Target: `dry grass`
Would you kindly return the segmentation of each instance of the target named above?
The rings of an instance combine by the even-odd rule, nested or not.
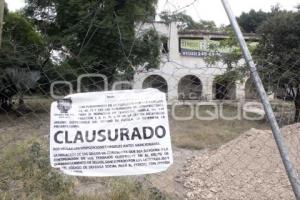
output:
[[[263,129],[268,129],[269,127],[265,121],[249,121],[244,119],[240,120],[231,120],[227,121],[222,119],[209,121],[202,121],[194,117],[193,119],[184,121],[174,119],[170,113],[170,124],[172,140],[173,145],[180,148],[195,149],[216,148],[225,143],[235,138],[240,134],[252,128]],[[24,139],[27,135],[31,135],[35,132],[44,132],[40,134],[47,135],[48,133],[50,120],[49,115],[51,99],[46,99],[35,98],[26,100],[26,111],[10,112],[11,113],[4,112],[0,113],[0,129],[3,128],[6,132],[11,131],[9,138],[13,140]],[[188,116],[190,112],[190,108],[186,106],[176,106],[176,115],[182,117]],[[224,116],[235,116],[238,110],[232,106],[228,105],[224,107]],[[207,116],[206,111],[214,111],[213,106],[201,106],[199,112],[201,116]],[[0,133],[0,144],[6,144],[9,140]],[[14,129],[24,129],[26,131],[16,135]],[[277,103],[275,109],[279,111],[282,107],[282,104]],[[9,127],[13,127],[13,129],[7,129]],[[285,105],[285,107],[290,107],[289,105]]]
[[[72,177],[63,175],[58,171],[51,168],[49,161],[49,143],[45,137],[40,134],[45,131],[38,129],[42,132],[37,131],[26,137],[21,133],[25,130],[33,130],[25,126],[20,129],[8,128],[6,132],[2,132],[0,142],[2,146],[0,154],[0,199],[6,200],[15,199],[20,199],[29,200],[33,199],[54,200],[58,199],[65,200],[71,199],[76,200],[168,200],[167,196],[152,186],[147,182],[140,181],[133,177],[109,178],[96,178]]]
[[[25,109],[18,110],[13,112],[0,112],[0,199],[8,200],[11,199],[47,199],[51,200],[58,199],[91,200],[159,200],[168,199],[167,196],[149,184],[131,177],[125,178],[73,178],[67,177],[51,168],[49,162],[49,143],[48,139],[50,118],[49,113],[51,100],[47,99],[27,99]],[[31,150],[36,144],[40,144],[42,153],[37,156],[31,154]],[[60,189],[55,186],[66,185],[67,183],[68,187]],[[96,192],[90,190],[92,185]],[[51,173],[52,175],[49,180],[46,180]]]
[[[252,128],[263,129],[267,129],[269,128],[265,120],[259,121],[249,121],[244,119],[240,120],[230,120],[226,121],[221,119],[209,121],[201,121],[195,117],[191,120],[183,121],[176,120],[170,115],[170,124],[172,137],[172,141],[174,145],[180,148],[196,149],[215,148],[230,141],[246,131]],[[190,112],[190,108],[186,106],[181,106],[176,108],[176,115],[181,117],[188,116]],[[238,110],[232,106],[228,105],[224,107],[224,116],[235,116]],[[214,111],[214,108],[211,106],[201,106],[199,111],[202,116],[207,116],[206,111]]]

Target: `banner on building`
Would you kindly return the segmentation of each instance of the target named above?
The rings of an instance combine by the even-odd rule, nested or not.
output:
[[[155,89],[148,89],[144,90],[136,90],[105,92],[85,93],[70,95],[64,99],[54,102],[51,107],[50,148],[50,159],[52,167],[57,168],[70,175],[81,176],[112,176],[135,175],[157,173],[166,170],[173,162],[166,98],[165,94]]]
[[[203,40],[205,39],[199,38],[180,38],[180,52],[182,56],[186,56],[203,57],[213,56],[220,55],[223,53],[228,53],[229,51],[229,49],[222,49],[218,48],[219,44],[219,41]]]

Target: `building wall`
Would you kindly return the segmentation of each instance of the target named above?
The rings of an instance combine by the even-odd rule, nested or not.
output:
[[[226,65],[219,63],[214,64],[216,65],[211,66],[206,63],[203,58],[199,57],[191,57],[181,56],[179,49],[179,36],[177,27],[176,23],[166,24],[161,23],[157,26],[155,26],[156,30],[169,38],[169,51],[168,55],[162,55],[162,61],[158,69],[151,69],[148,71],[140,67],[136,73],[134,77],[134,89],[143,89],[143,83],[148,76],[154,75],[158,75],[164,78],[168,85],[168,101],[170,102],[177,101],[179,96],[178,93],[178,84],[182,78],[188,75],[193,75],[197,77],[201,80],[202,86],[202,96],[201,100],[213,100],[215,95],[213,83],[214,84],[215,76],[224,74],[226,71]],[[245,93],[244,84],[238,82],[235,87],[235,91],[230,91],[235,93],[236,99],[245,99]],[[153,25],[148,25],[143,28],[153,28]],[[209,40],[210,35],[206,35],[205,38]],[[196,37],[196,35],[191,35],[188,37]]]

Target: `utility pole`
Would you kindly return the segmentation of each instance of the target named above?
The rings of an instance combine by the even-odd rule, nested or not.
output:
[[[5,1],[6,0],[0,0],[0,50],[2,46],[2,37],[3,31],[4,17]]]

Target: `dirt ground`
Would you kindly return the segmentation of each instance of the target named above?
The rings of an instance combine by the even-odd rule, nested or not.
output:
[[[220,200],[237,199],[241,200],[245,199],[276,200],[290,200],[295,199],[276,146],[271,131],[264,131],[255,129],[251,129],[236,139],[214,151],[208,151],[200,155],[195,159],[191,160],[185,169],[183,174],[184,178],[184,185],[187,190],[187,199],[195,200],[202,199],[216,199]],[[296,124],[283,128],[284,137],[289,148],[291,158],[300,173],[300,158],[299,154],[300,148],[300,124]]]

